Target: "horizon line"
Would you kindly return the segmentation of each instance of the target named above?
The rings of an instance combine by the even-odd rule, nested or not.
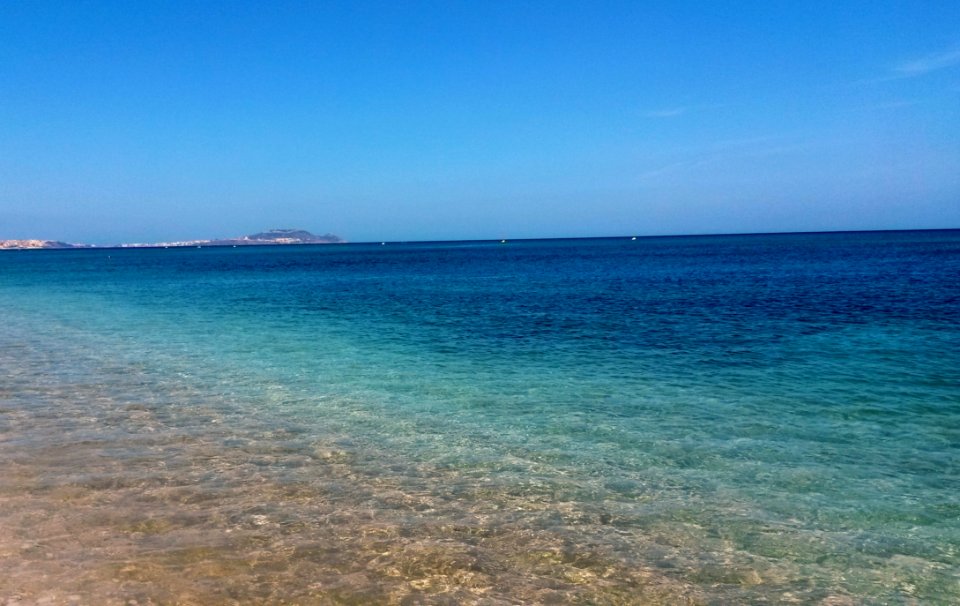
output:
[[[960,227],[940,227],[933,228],[857,229],[815,230],[756,232],[718,232],[659,234],[625,234],[605,236],[561,236],[501,238],[419,240],[382,240],[300,243],[285,243],[244,245],[222,244],[186,244],[182,245],[156,244],[145,244],[139,245],[121,244],[102,245],[66,242],[58,240],[45,240],[37,238],[13,238],[0,240],[36,240],[48,242],[61,242],[71,246],[62,248],[10,248],[1,250],[31,251],[36,250],[57,250],[61,251],[80,250],[131,250],[154,249],[239,248],[285,247],[343,245],[399,245],[471,243],[500,243],[575,240],[599,240],[675,238],[752,236],[849,234],[858,233],[895,233],[920,232],[960,231]]]

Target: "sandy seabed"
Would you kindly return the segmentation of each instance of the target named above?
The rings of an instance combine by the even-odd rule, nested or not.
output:
[[[0,603],[7,606],[34,604],[516,604],[520,603],[693,604],[709,602],[698,587],[664,573],[678,564],[680,549],[640,536],[639,529],[619,528],[615,512],[583,509],[533,481],[506,489],[481,476],[466,477],[452,470],[411,468],[368,445],[357,445],[348,438],[317,439],[290,426],[256,434],[232,431],[216,411],[192,410],[190,422],[172,418],[173,412],[102,398],[92,406],[88,396],[62,393],[53,385],[32,409],[10,407],[9,400],[0,407],[0,458],[4,463],[0,492]],[[718,560],[711,574],[743,577],[723,580],[745,585],[761,581],[754,571],[727,570]]]

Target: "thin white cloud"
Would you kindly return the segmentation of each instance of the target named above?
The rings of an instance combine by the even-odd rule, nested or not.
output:
[[[680,116],[687,112],[687,107],[676,107],[672,108],[649,111],[645,112],[645,116],[651,118],[671,118]]]
[[[782,137],[758,137],[750,139],[723,141],[706,147],[701,153],[693,153],[659,166],[653,167],[634,176],[638,182],[646,182],[671,173],[684,173],[696,168],[712,165],[731,160],[737,161],[795,154],[799,152],[806,152],[823,146],[827,142],[792,142],[784,141],[779,144],[773,144]]]
[[[898,109],[900,108],[916,106],[921,104],[921,102],[916,100],[897,100],[893,101],[861,106],[855,108],[851,111],[870,111],[877,110]]]
[[[642,115],[648,118],[659,119],[667,119],[674,118],[688,114],[698,113],[724,107],[726,105],[722,103],[705,103],[701,104],[696,104],[671,106],[645,111]]]
[[[902,77],[915,77],[924,75],[928,73],[952,67],[960,64],[960,48],[954,48],[936,53],[932,53],[917,59],[902,62],[893,68],[894,73]]]

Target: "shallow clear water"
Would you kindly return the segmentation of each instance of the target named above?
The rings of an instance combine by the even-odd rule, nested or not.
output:
[[[5,252],[0,257],[0,455],[0,603],[72,603],[694,603],[952,604],[960,595],[960,231],[299,247]]]

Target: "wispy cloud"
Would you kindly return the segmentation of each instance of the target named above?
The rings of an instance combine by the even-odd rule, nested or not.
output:
[[[674,108],[669,108],[647,111],[644,115],[649,118],[672,118],[680,116],[687,112],[688,108],[684,107],[672,107]]]
[[[884,102],[861,106],[853,108],[851,111],[868,111],[879,110],[896,109],[916,106],[921,104],[921,102],[917,100],[893,100],[895,101]]]
[[[642,116],[653,119],[668,119],[675,118],[689,114],[693,114],[725,107],[725,103],[700,103],[698,104],[692,104],[668,106],[648,110],[642,113]]]
[[[635,179],[640,182],[650,181],[672,173],[689,174],[691,170],[728,161],[756,160],[774,156],[784,156],[812,150],[823,146],[825,142],[795,141],[791,142],[782,137],[757,137],[734,140],[719,141],[705,146],[698,151],[693,149],[687,150],[671,161],[661,165],[652,167],[635,175]]]
[[[900,77],[915,77],[924,75],[928,73],[955,66],[960,64],[960,48],[954,47],[950,49],[930,54],[916,59],[901,62],[893,67],[893,72]]]

